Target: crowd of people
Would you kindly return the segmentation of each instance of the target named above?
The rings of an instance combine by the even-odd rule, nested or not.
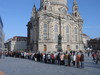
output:
[[[69,53],[69,51],[63,52],[47,53],[39,53],[41,52],[34,53],[30,52],[18,51],[4,51],[6,52],[0,51],[0,58],[5,58],[5,56],[10,57],[20,58],[25,59],[33,60],[37,62],[39,62],[51,64],[63,65],[68,66],[73,66],[79,68],[84,68],[84,52],[80,51],[78,52],[74,51],[70,51]],[[96,52],[92,51],[93,52],[87,52],[89,58],[90,55],[90,53],[93,59],[93,62],[94,60],[97,65],[98,63],[98,62],[100,59],[100,51],[94,51]]]
[[[98,63],[98,62],[100,59],[100,51],[94,51],[96,52],[92,52],[92,56],[93,60],[97,65]]]
[[[4,54],[7,56],[14,57],[26,59],[33,60],[39,62],[41,62],[51,64],[63,65],[68,66],[73,66],[79,68],[84,68],[84,53],[82,51],[78,52],[73,51],[67,52],[63,53],[65,52],[61,52],[49,53],[39,53],[41,52],[36,53],[28,52],[22,52],[18,51],[14,52],[11,51]]]

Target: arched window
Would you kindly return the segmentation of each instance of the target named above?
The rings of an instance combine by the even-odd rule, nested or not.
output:
[[[78,37],[78,31],[76,26],[74,30],[75,32],[74,31],[75,36],[75,40],[77,43]]]
[[[69,26],[66,26],[66,39],[68,43],[70,39],[69,40],[70,36],[70,31]]]
[[[48,28],[47,24],[46,25],[45,23],[43,28],[44,28],[43,32],[43,36],[44,40],[47,40],[47,36]]]
[[[55,40],[58,41],[58,25],[55,25],[54,32],[55,30]]]

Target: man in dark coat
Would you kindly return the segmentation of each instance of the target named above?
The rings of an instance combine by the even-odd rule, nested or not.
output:
[[[84,68],[84,55],[82,51],[80,58],[81,66],[81,68]]]
[[[71,60],[71,53],[69,53],[68,56],[68,66],[70,66]]]

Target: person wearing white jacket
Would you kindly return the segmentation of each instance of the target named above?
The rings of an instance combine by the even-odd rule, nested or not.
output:
[[[72,56],[73,66],[75,66],[76,56],[74,52]]]

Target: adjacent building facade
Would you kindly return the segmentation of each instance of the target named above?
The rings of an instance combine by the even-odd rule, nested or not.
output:
[[[10,39],[5,42],[5,49],[8,51],[25,51],[27,48],[27,37],[17,36],[14,37]]]
[[[90,39],[88,42],[88,47],[93,50],[100,50],[100,38],[96,38],[94,39]]]
[[[27,43],[27,48],[35,52],[39,51],[42,52],[46,51],[47,52],[54,52],[58,50],[58,35],[60,34],[62,38],[61,43],[63,52],[67,50],[72,50],[76,51],[80,50],[84,50],[84,46],[82,36],[83,33],[82,32],[83,19],[81,17],[78,10],[78,6],[76,0],[74,0],[72,10],[73,11],[70,15],[68,12],[68,9],[67,0],[39,0],[41,1],[40,3],[40,7],[38,11],[35,6],[35,4],[32,10],[32,15],[29,22],[28,21],[27,28],[27,38],[28,36]]]
[[[88,42],[90,39],[91,38],[87,35],[83,33],[82,36],[83,34],[83,41],[85,50],[86,49],[88,48]]]
[[[3,27],[3,23],[1,17],[0,18],[0,51],[3,50],[4,50],[4,36]]]

